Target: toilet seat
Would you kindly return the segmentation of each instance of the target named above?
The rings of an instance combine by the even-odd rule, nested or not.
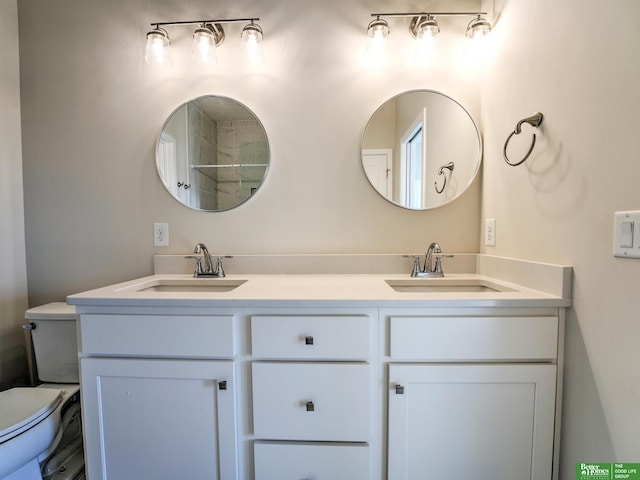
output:
[[[0,445],[34,426],[53,412],[59,405],[63,397],[64,391],[59,389],[41,388],[13,388],[0,393]]]

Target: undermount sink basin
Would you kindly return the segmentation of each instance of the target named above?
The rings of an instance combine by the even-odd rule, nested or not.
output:
[[[511,288],[496,284],[490,281],[479,279],[459,279],[437,278],[410,278],[412,279],[392,280],[386,280],[386,283],[397,292],[426,293],[446,293],[450,292],[455,293],[491,293],[515,291]]]
[[[223,278],[190,278],[188,279],[160,279],[137,285],[133,287],[134,291],[139,292],[218,292],[229,292],[233,290],[246,282],[246,280],[231,280]]]

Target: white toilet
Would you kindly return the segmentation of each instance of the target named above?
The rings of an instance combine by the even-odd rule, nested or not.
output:
[[[80,414],[76,324],[75,307],[62,303],[52,303],[28,310],[24,316],[30,323],[24,327],[31,331],[39,380],[45,383],[37,387],[15,388],[0,392],[0,480],[84,480],[84,463]]]

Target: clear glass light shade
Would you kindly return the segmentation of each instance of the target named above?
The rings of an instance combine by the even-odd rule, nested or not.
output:
[[[491,23],[486,20],[480,16],[470,22],[467,28],[466,37],[471,39],[482,38],[486,37],[490,33],[492,29]]]
[[[440,33],[440,29],[436,20],[432,17],[428,17],[428,18],[422,21],[418,24],[416,28],[415,35],[417,39],[421,39],[427,37],[434,37]]]
[[[252,22],[244,27],[241,34],[241,44],[249,60],[253,63],[264,63],[264,58],[262,50],[262,46],[263,32],[260,26]]]
[[[368,37],[375,41],[376,40],[384,40],[389,35],[390,31],[388,24],[385,20],[379,18],[372,21],[368,26],[367,31]]]
[[[193,35],[192,52],[198,64],[202,64],[215,63],[216,59],[215,52],[216,44],[215,35],[212,29],[205,26],[201,26],[195,30]]]
[[[166,31],[159,28],[157,28],[147,33],[147,38],[145,60],[149,65],[171,65],[172,62],[169,50],[170,46],[170,42],[169,37]]]
[[[241,36],[241,41],[243,44],[256,45],[262,43],[263,34],[262,30],[259,25],[252,23],[245,26],[242,31]]]

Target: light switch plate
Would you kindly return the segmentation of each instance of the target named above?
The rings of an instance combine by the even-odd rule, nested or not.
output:
[[[614,239],[613,252],[614,256],[625,258],[640,258],[640,211],[627,211],[625,212],[615,212],[614,217]]]
[[[485,219],[484,242],[486,246],[496,246],[496,219]]]

